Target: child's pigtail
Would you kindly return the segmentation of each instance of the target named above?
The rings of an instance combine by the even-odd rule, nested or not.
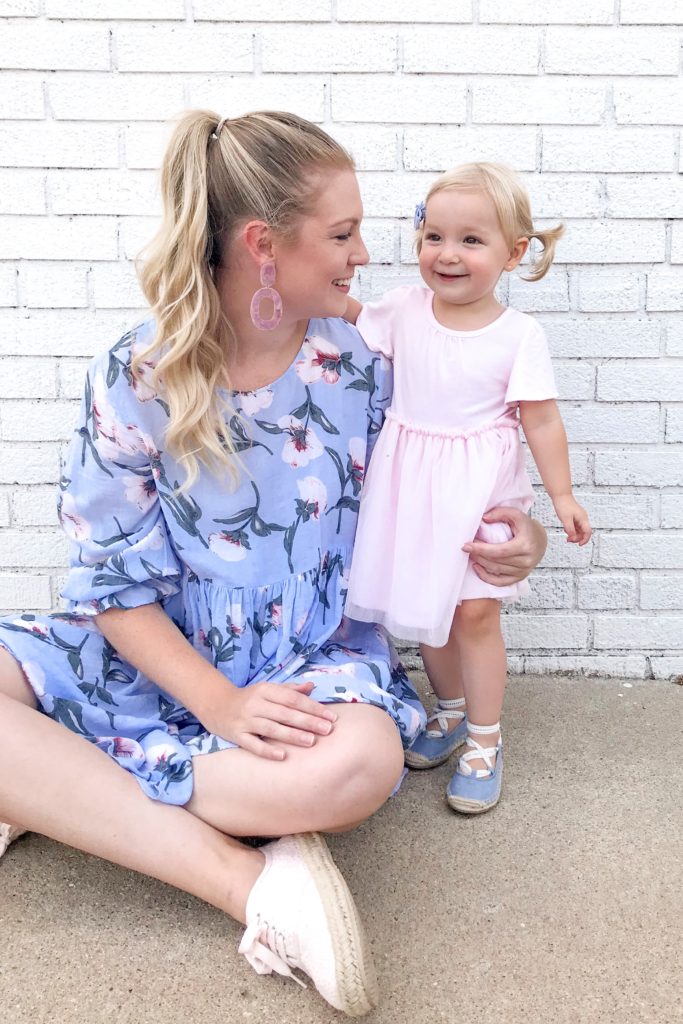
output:
[[[532,262],[528,276],[523,274],[523,279],[531,282],[538,281],[546,275],[554,259],[556,244],[565,232],[564,224],[559,224],[555,227],[545,230],[535,230],[529,234],[529,238],[535,238],[539,240],[543,248],[537,259]]]

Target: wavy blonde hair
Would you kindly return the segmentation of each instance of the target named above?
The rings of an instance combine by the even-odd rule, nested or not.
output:
[[[461,165],[441,175],[432,185],[427,193],[426,202],[437,193],[446,190],[481,191],[489,195],[494,203],[505,241],[511,248],[518,238],[538,239],[543,247],[538,259],[532,263],[529,274],[523,279],[536,282],[546,275],[554,259],[556,244],[565,231],[562,222],[553,228],[541,230],[534,227],[528,193],[518,176],[508,166],[496,163],[476,162]],[[421,249],[424,231],[424,221],[417,230],[415,244],[418,255]]]
[[[316,172],[354,167],[350,154],[319,127],[293,114],[275,111],[261,111],[222,121],[212,110],[190,110],[180,118],[166,151],[161,168],[162,225],[142,254],[137,274],[155,320],[156,332],[152,345],[134,355],[131,371],[140,377],[144,361],[155,363],[155,383],[170,408],[165,444],[187,473],[180,490],[186,490],[197,478],[200,462],[213,472],[226,471],[234,485],[239,477],[239,467],[229,422],[235,414],[228,399],[218,391],[219,383],[226,383],[225,358],[234,343],[234,331],[222,311],[213,273],[240,225],[250,219],[262,220],[284,237],[295,238],[301,219],[313,211],[321,186]]]

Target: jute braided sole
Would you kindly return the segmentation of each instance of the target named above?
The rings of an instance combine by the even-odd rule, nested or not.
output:
[[[298,848],[312,874],[322,900],[331,937],[336,961],[336,978],[344,1012],[351,1017],[361,1017],[378,1005],[378,986],[370,950],[354,900],[322,837],[316,833],[306,833],[295,836]]]
[[[465,739],[463,739],[441,756],[434,759],[429,759],[409,749],[404,752],[404,760],[406,765],[415,770],[425,770],[437,767],[449,760],[451,756],[465,744]]]

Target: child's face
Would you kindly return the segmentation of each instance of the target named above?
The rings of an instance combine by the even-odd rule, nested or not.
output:
[[[430,198],[427,205],[422,247],[419,257],[420,272],[425,282],[434,292],[440,302],[451,305],[485,308],[488,304],[497,305],[493,292],[503,271],[513,269],[518,263],[527,247],[527,239],[519,240],[511,250],[502,232],[493,200],[483,191],[466,192],[454,189],[440,191]]]

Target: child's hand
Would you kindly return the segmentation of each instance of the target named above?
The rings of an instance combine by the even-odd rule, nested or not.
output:
[[[585,545],[591,538],[592,530],[586,510],[576,501],[572,495],[562,495],[553,500],[555,510],[567,535],[568,542],[577,543],[581,546]]]

